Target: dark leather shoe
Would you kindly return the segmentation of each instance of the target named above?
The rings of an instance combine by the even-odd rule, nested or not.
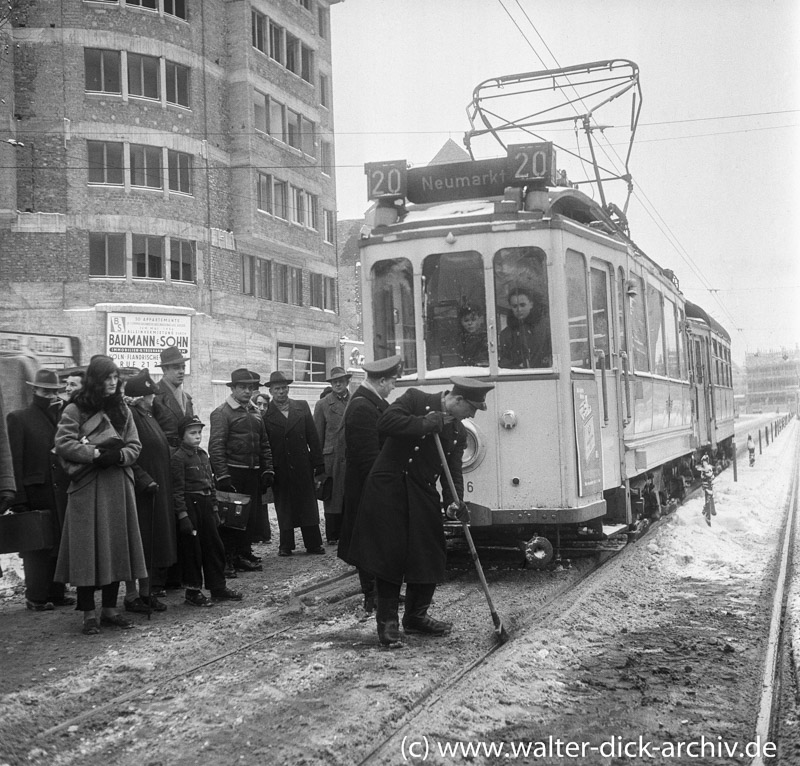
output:
[[[245,555],[242,555],[241,559],[242,558],[254,564],[262,564],[262,557],[257,556],[251,552]]]
[[[140,596],[135,599],[130,601],[126,599],[124,602],[124,607],[126,612],[149,614],[151,610],[144,602]]]
[[[82,633],[86,635],[95,635],[100,634],[101,631],[96,618],[89,618],[84,620],[83,624]]]
[[[187,590],[185,594],[185,602],[190,605],[198,607],[212,607],[213,603],[199,590]]]
[[[73,606],[77,603],[75,598],[70,596],[66,596],[56,599],[52,599],[51,602],[54,606]]]
[[[291,556],[293,555],[293,551],[289,549],[281,548],[279,548],[278,552],[278,556],[284,557]]]
[[[321,546],[320,547],[308,549],[306,551],[307,554],[325,554],[326,552],[325,548]]]
[[[158,598],[154,595],[149,596],[142,596],[141,599],[147,608],[148,606],[151,611],[158,612],[162,612],[167,610],[167,605],[158,600]]]
[[[225,587],[224,589],[213,591],[211,593],[212,600],[223,600],[240,601],[243,599],[243,595],[239,592]]]
[[[235,571],[250,572],[263,571],[263,568],[261,564],[256,564],[239,555],[233,561]]]
[[[49,601],[45,602],[36,602],[26,599],[26,608],[30,611],[39,612],[48,611],[52,611],[54,607],[53,603]]]
[[[444,636],[449,635],[452,630],[453,623],[437,620],[427,615],[421,616],[404,616],[402,622],[405,633],[410,634],[423,634],[437,636]]]
[[[134,622],[120,614],[117,614],[109,616],[101,614],[100,621],[101,625],[114,626],[123,629],[130,629],[134,627]]]
[[[403,645],[399,631],[398,621],[394,619],[390,618],[384,621],[382,620],[377,620],[377,627],[379,640],[382,645],[391,649],[401,648]]]

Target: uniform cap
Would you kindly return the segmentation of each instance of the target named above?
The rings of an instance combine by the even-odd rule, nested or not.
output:
[[[56,371],[45,369],[40,369],[36,371],[33,381],[26,381],[27,385],[34,387],[56,390],[60,390],[64,389],[64,385],[60,382]]]
[[[401,373],[402,363],[402,359],[400,355],[396,355],[389,357],[362,364],[362,369],[371,377],[386,377],[399,376]]]
[[[194,415],[185,417],[179,424],[178,429],[179,436],[182,438],[188,428],[195,426],[205,427],[205,425],[198,416]]]
[[[138,397],[150,395],[156,392],[155,384],[150,376],[148,368],[145,368],[138,373],[125,381],[125,394],[130,397]]]
[[[486,410],[487,406],[485,400],[486,394],[490,391],[494,389],[494,385],[486,383],[472,378],[458,377],[453,377],[449,379],[453,384],[452,395],[462,397],[475,408],[479,410]]]
[[[329,377],[325,380],[328,382],[332,382],[335,380],[342,378],[346,378],[349,380],[352,376],[352,374],[346,372],[344,368],[336,366],[332,368],[330,372]]]

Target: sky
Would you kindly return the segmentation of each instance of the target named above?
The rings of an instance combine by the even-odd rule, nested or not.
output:
[[[466,109],[476,85],[488,78],[607,59],[630,59],[639,66],[643,107],[629,166],[635,189],[627,211],[632,239],[660,266],[673,269],[687,298],[705,308],[732,336],[734,361],[743,365],[746,352],[795,349],[800,342],[800,23],[800,2],[793,0],[575,0],[345,0],[331,7],[337,199],[339,220],[362,217],[368,206],[363,163],[404,158],[413,166],[428,164],[449,137],[460,145],[469,124]],[[611,120],[603,135],[621,156],[625,152],[630,131],[621,120]],[[619,183],[607,191],[608,199],[623,208],[627,190]],[[482,143],[480,156],[502,156],[503,148]]]

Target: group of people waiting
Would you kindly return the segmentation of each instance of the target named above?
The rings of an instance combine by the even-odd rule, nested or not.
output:
[[[171,578],[185,588],[185,603],[197,607],[212,606],[215,600],[240,601],[243,595],[227,586],[237,573],[262,570],[252,544],[271,540],[265,493],[272,492],[280,533],[278,556],[293,556],[298,526],[307,554],[324,554],[317,499],[324,500],[326,542],[336,544],[339,557],[358,568],[366,611],[375,611],[380,643],[392,647],[400,646],[398,607],[402,582],[406,583],[404,631],[445,636],[453,626],[428,616],[436,584],[443,579],[446,554],[437,482],[443,470],[435,442],[440,438],[459,497],[453,497],[442,481],[444,502],[458,519],[469,518],[463,499],[461,459],[466,439],[460,420],[486,408],[485,397],[492,386],[473,379],[453,378],[453,389],[436,395],[410,389],[390,406],[387,401],[402,367],[399,355],[363,365],[366,378],[351,396],[348,385],[352,376],[335,366],[312,415],[308,402],[289,398],[291,379],[278,370],[263,384],[259,375],[243,367],[232,372],[227,399],[211,413],[207,454],[201,447],[204,426],[183,386],[187,357],[172,347],[160,355],[161,378],[156,384],[146,368],[122,382],[117,365],[106,355],[93,356],[86,370],[65,371],[62,381],[52,370],[39,370],[30,384],[34,399],[29,407],[9,413],[6,422],[14,475],[9,471],[0,448],[0,513],[51,509],[54,547],[22,553],[28,610],[41,611],[73,605],[83,613],[83,634],[96,635],[104,625],[127,629],[135,623],[118,608],[120,583],[125,583],[124,611],[150,614],[168,608],[159,598]],[[219,510],[236,495],[250,506],[245,529],[226,525]],[[66,594],[66,582],[76,587],[77,600]],[[98,619],[94,594],[99,588],[102,601]]]

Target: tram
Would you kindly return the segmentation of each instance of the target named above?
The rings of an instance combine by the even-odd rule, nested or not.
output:
[[[451,375],[474,376],[494,384],[487,411],[464,423],[469,436],[463,464],[466,501],[471,505],[471,531],[479,544],[519,544],[531,566],[544,566],[566,539],[597,539],[634,531],[664,511],[680,495],[699,449],[723,449],[734,431],[729,335],[703,311],[684,300],[675,274],[659,265],[632,242],[623,210],[581,190],[556,168],[556,146],[550,141],[511,143],[503,131],[522,129],[538,138],[541,125],[559,121],[550,105],[496,125],[495,97],[552,91],[560,81],[598,93],[602,104],[632,92],[634,133],[640,102],[637,66],[628,60],[615,60],[491,79],[476,88],[470,108],[473,127],[464,140],[471,154],[474,137],[490,133],[504,147],[506,155],[409,168],[404,161],[368,163],[365,167],[372,206],[360,240],[364,336],[369,360],[401,353],[405,371],[397,387],[413,386],[432,392],[447,389]],[[594,107],[581,116],[593,157]],[[601,188],[608,173],[594,160],[595,185]],[[625,158],[625,170],[614,177],[631,185]]]

